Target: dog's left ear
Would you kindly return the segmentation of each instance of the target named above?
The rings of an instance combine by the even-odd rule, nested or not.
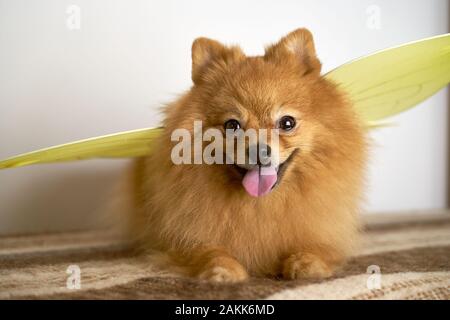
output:
[[[277,43],[267,48],[264,58],[268,60],[275,60],[282,61],[286,59],[295,59],[301,66],[304,75],[309,74],[314,74],[319,75],[321,70],[321,64],[318,58],[317,58],[314,44],[313,37],[310,31],[304,28],[300,28],[290,33],[284,37]]]

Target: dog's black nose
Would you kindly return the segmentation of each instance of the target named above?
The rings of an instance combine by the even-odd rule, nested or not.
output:
[[[263,165],[270,165],[271,159],[271,148],[269,145],[263,144],[259,144],[258,146],[250,147],[247,149],[247,153],[251,164]]]

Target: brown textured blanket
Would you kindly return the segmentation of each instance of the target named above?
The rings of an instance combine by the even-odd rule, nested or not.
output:
[[[73,233],[9,237],[0,237],[0,299],[229,299],[450,299],[450,214],[445,212],[438,214],[403,216],[379,215],[368,219],[362,251],[348,262],[346,266],[330,279],[293,281],[254,278],[245,283],[229,285],[213,284],[192,279],[181,278],[156,268],[148,258],[133,256],[109,234],[96,231]]]

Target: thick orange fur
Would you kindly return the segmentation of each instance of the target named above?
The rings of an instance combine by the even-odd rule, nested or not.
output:
[[[281,275],[288,279],[329,276],[356,247],[358,235],[358,216],[361,199],[366,152],[365,133],[350,104],[336,86],[320,76],[320,63],[316,56],[312,36],[307,29],[298,29],[267,49],[264,56],[246,57],[238,47],[226,47],[215,41],[203,38],[197,39],[193,45],[193,87],[177,101],[166,107],[163,133],[151,155],[136,162],[134,191],[136,209],[132,232],[140,240],[143,247],[167,252],[193,276],[210,280],[231,282],[244,280],[250,275]],[[185,128],[192,132],[194,119],[203,121],[203,130],[213,127],[220,129],[230,114],[239,114],[246,128],[274,128],[273,116],[280,108],[296,117],[298,124],[294,132],[280,136],[280,154],[282,162],[298,149],[278,186],[266,196],[253,198],[246,193],[236,172],[228,165],[174,165],[171,160],[172,143],[169,137],[174,129]]]

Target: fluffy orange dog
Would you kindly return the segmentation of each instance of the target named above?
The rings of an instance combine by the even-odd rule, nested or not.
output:
[[[196,39],[192,47],[192,77],[194,85],[184,96],[166,108],[163,133],[151,155],[136,162],[133,181],[135,206],[133,234],[137,235],[144,247],[158,250],[169,254],[174,264],[181,265],[192,276],[213,281],[232,282],[245,280],[250,275],[281,276],[287,279],[307,277],[328,277],[354,249],[358,233],[358,215],[365,163],[366,141],[364,130],[345,97],[339,89],[320,75],[321,64],[316,56],[312,35],[307,29],[298,29],[266,49],[265,56],[248,57],[237,47],[227,47],[216,41],[204,38]],[[254,167],[219,164],[175,165],[171,159],[172,143],[171,134],[175,129],[184,128],[192,132],[194,120],[202,121],[204,131],[208,128],[226,129],[279,128],[279,162],[268,179],[259,175]],[[252,190],[252,185],[265,182],[262,192]]]

